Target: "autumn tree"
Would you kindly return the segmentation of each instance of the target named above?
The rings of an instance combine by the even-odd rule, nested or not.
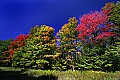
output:
[[[99,11],[92,12],[88,14],[84,14],[80,19],[80,23],[77,27],[78,32],[79,30],[79,34],[78,36],[81,42],[82,42],[82,46],[81,47],[83,48],[81,48],[84,54],[83,55],[81,58],[81,61],[79,67],[86,69],[101,69],[102,64],[99,63],[103,63],[100,59],[99,57],[103,54],[105,54],[105,51],[108,46],[109,46],[110,42],[109,43],[110,38],[114,37],[115,36],[117,35],[112,31],[111,32],[111,28],[114,28],[115,27],[114,24],[108,21],[108,16],[107,12],[109,13],[111,11],[111,7],[110,10],[104,11],[106,10],[102,11],[98,12]]]
[[[51,27],[44,25],[40,26],[40,28],[37,24],[35,27],[30,30],[30,34],[31,36],[27,39],[25,43],[26,45],[22,47],[21,47],[19,51],[15,52],[13,60],[14,60],[13,65],[14,66],[29,67],[33,68],[37,68],[46,69],[51,67],[50,65],[52,64],[52,60],[49,59],[52,58],[53,58],[55,54],[56,41],[53,35],[54,31],[55,30]]]
[[[8,50],[5,50],[3,54],[2,60],[2,64],[7,65],[9,65],[10,67],[11,61],[12,57],[13,59],[13,54],[14,54],[16,50],[17,52],[20,48],[21,47],[25,45],[25,40],[30,36],[28,35],[20,34],[20,35],[15,38],[17,39],[15,39],[11,42],[10,43],[8,46]]]
[[[67,68],[70,68],[71,64],[73,65],[73,60],[71,60],[76,58],[76,54],[77,50],[76,47],[77,49],[77,41],[78,31],[76,29],[76,25],[77,27],[78,19],[77,21],[75,17],[72,18],[71,17],[68,21],[68,23],[61,27],[63,28],[60,30],[59,31],[57,34],[57,39],[59,43],[59,49],[61,54],[61,58],[63,58],[62,63],[63,61],[63,64],[67,65]]]

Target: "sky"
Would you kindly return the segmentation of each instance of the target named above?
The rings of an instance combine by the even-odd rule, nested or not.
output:
[[[15,38],[21,34],[28,34],[31,28],[32,28],[36,25],[43,25],[45,24],[54,28],[55,30],[55,34],[59,31],[64,24],[67,23],[69,18],[71,17],[75,17],[79,20],[80,17],[84,14],[86,14],[90,12],[91,11],[100,11],[101,8],[108,2],[117,2],[117,0],[0,0],[0,40],[7,40],[11,38],[15,39]]]

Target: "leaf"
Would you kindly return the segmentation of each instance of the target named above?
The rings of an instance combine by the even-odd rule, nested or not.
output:
[[[113,65],[114,64],[106,64],[105,67],[109,67]]]
[[[26,68],[27,67],[30,67],[31,65],[31,63],[25,63]]]

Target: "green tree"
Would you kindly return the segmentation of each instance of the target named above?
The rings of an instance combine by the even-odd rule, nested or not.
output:
[[[0,59],[4,58],[3,57],[4,52],[7,50],[8,50],[8,45],[11,44],[9,43],[13,41],[12,37],[11,39],[7,40],[4,41],[0,40]],[[1,64],[1,59],[0,61],[0,66]]]
[[[120,69],[120,37],[115,43],[113,46],[111,46],[106,50],[104,55],[102,56],[104,56],[102,60],[106,62],[102,65],[104,70],[115,71],[119,71]]]
[[[106,70],[115,71],[120,70],[120,2],[119,1],[115,4],[116,3],[111,3],[112,5],[112,9],[108,14],[108,21],[114,24],[114,25],[115,26],[110,29],[117,35],[111,40],[113,43],[114,44],[111,44],[105,52],[104,56],[103,54],[104,58],[103,56],[103,61],[105,61],[104,65],[103,66],[104,69]],[[109,3],[103,8],[107,9],[110,8],[110,3]]]

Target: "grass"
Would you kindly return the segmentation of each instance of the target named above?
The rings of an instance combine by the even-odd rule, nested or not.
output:
[[[4,67],[0,67],[0,71],[15,71],[13,72],[21,71],[20,75],[21,74],[22,75],[26,75],[28,77],[29,75],[29,78],[24,77],[26,76],[22,77],[26,79],[24,80],[34,80],[36,77],[36,80],[120,80],[120,74],[119,70],[118,72],[109,72],[95,71],[91,70],[87,71],[70,71],[72,70],[64,71],[48,70],[43,70],[35,69],[37,70],[31,69],[29,69],[24,71],[23,72],[21,68],[12,68]],[[11,80],[13,79],[8,79]]]
[[[27,72],[29,73],[27,74],[32,75],[40,75],[38,76],[47,75],[47,76],[54,75],[56,77],[58,77],[58,80],[119,80],[120,78],[120,72],[113,72],[115,73],[111,72],[107,72],[95,71],[89,70],[91,71],[70,71],[72,70],[66,71],[58,71],[52,70],[54,71],[46,70],[42,71],[44,70],[31,70]]]

